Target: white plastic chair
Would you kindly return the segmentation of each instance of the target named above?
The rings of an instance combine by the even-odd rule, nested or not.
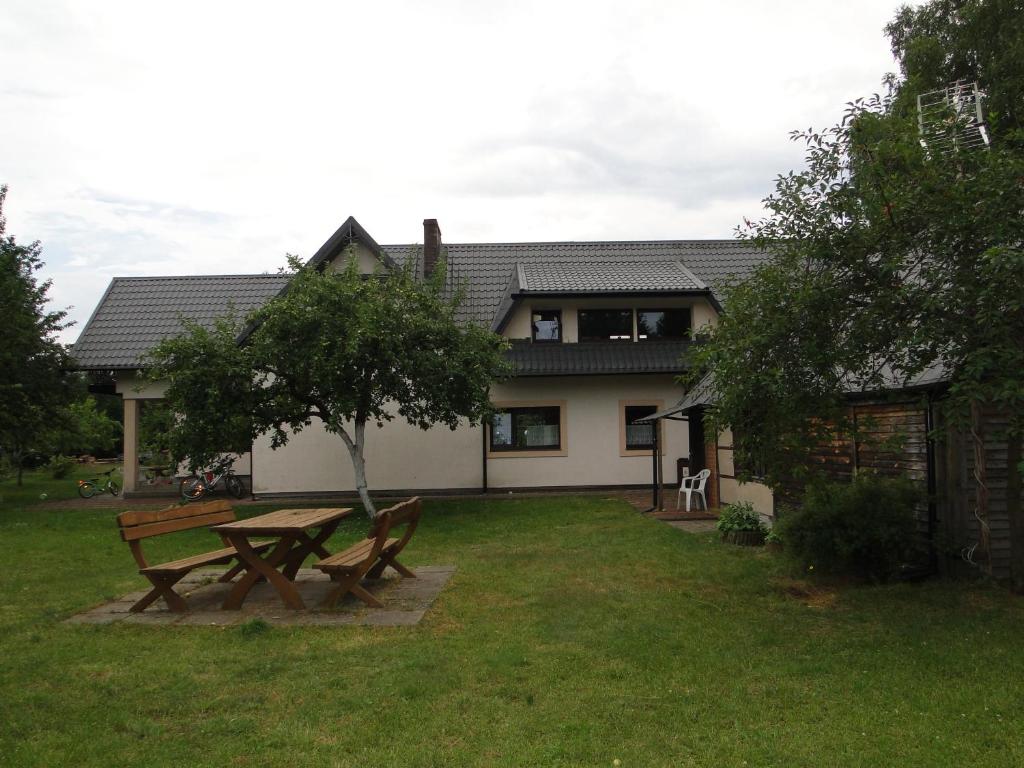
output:
[[[704,469],[695,475],[691,476],[685,476],[681,479],[677,502],[677,509],[680,509],[683,494],[685,493],[686,497],[686,512],[691,511],[691,504],[692,496],[699,495],[702,502],[703,509],[707,510],[708,506],[705,494],[705,489],[706,483],[711,474],[710,469]]]

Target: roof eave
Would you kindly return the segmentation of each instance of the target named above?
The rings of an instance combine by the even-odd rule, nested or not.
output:
[[[102,296],[87,320],[75,342],[76,344],[86,336],[98,313],[107,300],[118,277],[112,277]],[[91,370],[89,369],[73,367],[69,370]],[[74,361],[73,351],[69,358]]]

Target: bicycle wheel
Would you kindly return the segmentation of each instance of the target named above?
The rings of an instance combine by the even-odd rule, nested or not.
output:
[[[206,493],[206,487],[204,482],[198,477],[192,476],[182,480],[179,486],[179,490],[182,498],[186,501],[196,501],[201,499]]]
[[[86,481],[79,484],[78,491],[80,496],[87,499],[92,497],[96,491],[94,483],[90,481]]]
[[[107,486],[107,490],[115,497],[119,495],[120,489],[119,485],[114,481],[110,480]]]
[[[225,479],[226,490],[234,497],[237,499],[241,499],[244,494],[244,486],[241,480],[236,476],[232,475],[228,475]]]

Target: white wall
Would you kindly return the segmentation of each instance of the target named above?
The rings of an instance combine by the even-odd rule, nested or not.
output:
[[[136,399],[162,399],[165,394],[168,384],[162,381],[158,382],[151,382],[130,372],[126,372],[118,375],[115,384],[115,392],[127,400]]]
[[[767,518],[772,518],[774,513],[773,493],[769,487],[757,482],[741,482],[735,478],[735,470],[733,446],[733,438],[731,430],[725,430],[718,436],[717,449],[721,500],[723,504],[729,503],[750,502],[758,513]]]
[[[661,401],[670,406],[682,396],[682,388],[667,375],[635,376],[591,376],[518,379],[492,389],[492,400],[566,400],[566,433],[562,438],[567,455],[546,457],[491,457],[488,466],[489,485],[493,488],[544,486],[629,485],[651,483],[652,461],[649,455],[620,456],[619,401],[624,399]],[[688,455],[688,429],[683,422],[665,422],[662,439],[666,480],[675,480],[675,458]]]
[[[413,489],[478,488],[482,485],[482,437],[480,428],[470,428],[464,425],[453,432],[443,425],[424,431],[399,418],[379,428],[368,424],[364,453],[370,490]],[[257,440],[253,450],[253,484],[255,493],[339,492],[355,490],[355,482],[349,453],[340,437],[326,432],[318,420],[292,437],[287,445],[275,451],[271,449],[269,436]]]
[[[494,456],[488,459],[488,485],[491,489],[529,487],[645,484],[651,481],[652,461],[649,455],[620,456],[619,401],[624,399],[662,401],[667,405],[679,400],[681,388],[666,376],[629,376],[526,378],[493,387],[492,401],[566,400],[565,456],[526,457]],[[367,476],[371,490],[426,489],[480,489],[483,483],[483,436],[480,428],[461,427],[453,432],[442,426],[423,431],[398,419],[379,428],[369,426],[366,439]],[[349,456],[340,437],[328,434],[316,423],[294,436],[285,447],[272,452],[268,439],[261,439],[253,449],[253,478],[255,493],[349,492],[355,489]],[[688,455],[688,431],[685,423],[667,421],[663,432],[666,479],[675,480],[675,458]]]
[[[358,263],[359,272],[362,274],[372,274],[382,268],[381,264],[374,254],[366,246],[359,242],[352,244],[351,251],[346,250],[331,263],[331,269],[336,272],[340,272],[344,270],[348,262],[348,258],[355,257]]]

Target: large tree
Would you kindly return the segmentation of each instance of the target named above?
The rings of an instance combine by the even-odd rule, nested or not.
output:
[[[66,351],[57,338],[58,333],[69,326],[64,311],[48,310],[49,280],[40,281],[37,273],[43,267],[39,242],[22,245],[6,232],[6,221],[2,211],[8,187],[0,185],[0,305],[3,309],[4,341],[0,346],[0,455],[12,464],[17,473],[17,483],[21,485],[24,458],[32,451],[43,448],[70,397],[70,388],[66,375]]]
[[[341,439],[349,451],[359,496],[371,518],[376,512],[368,490],[364,453],[367,425],[402,419],[423,429],[439,423],[454,429],[460,422],[479,423],[491,413],[488,393],[491,383],[506,372],[502,338],[476,325],[457,322],[458,296],[448,296],[444,289],[444,264],[440,264],[431,279],[418,282],[406,268],[363,276],[352,253],[342,255],[343,267],[335,273],[330,266],[308,267],[290,257],[289,268],[293,274],[286,291],[244,319],[226,318],[209,329],[190,324],[183,335],[163,342],[152,354],[150,376],[168,381],[166,402],[179,417],[171,436],[171,453],[195,470],[223,452],[245,452],[256,437],[269,433],[275,449],[316,420]]]
[[[747,282],[728,292],[725,315],[698,356],[706,369],[714,369],[717,402],[710,415],[717,427],[732,427],[739,465],[764,467],[775,485],[803,468],[807,450],[843,419],[843,391],[910,381],[926,370],[940,365],[950,380],[946,411],[974,437],[981,563],[990,568],[982,411],[992,407],[1007,415],[1011,460],[1019,460],[1024,418],[1024,166],[1021,96],[1024,79],[1024,15],[1021,2],[936,0],[918,8],[903,8],[887,29],[902,72],[887,79],[887,94],[852,103],[842,123],[825,132],[801,131],[793,136],[807,145],[805,169],[778,177],[775,192],[764,201],[769,214],[739,230],[774,257]],[[968,148],[922,144],[915,97],[958,81],[977,82],[984,93],[991,147]],[[1014,578],[1024,582],[1024,527],[1019,508],[1019,474],[1011,473],[1011,518],[1015,531]],[[956,124],[952,109],[944,117]]]

